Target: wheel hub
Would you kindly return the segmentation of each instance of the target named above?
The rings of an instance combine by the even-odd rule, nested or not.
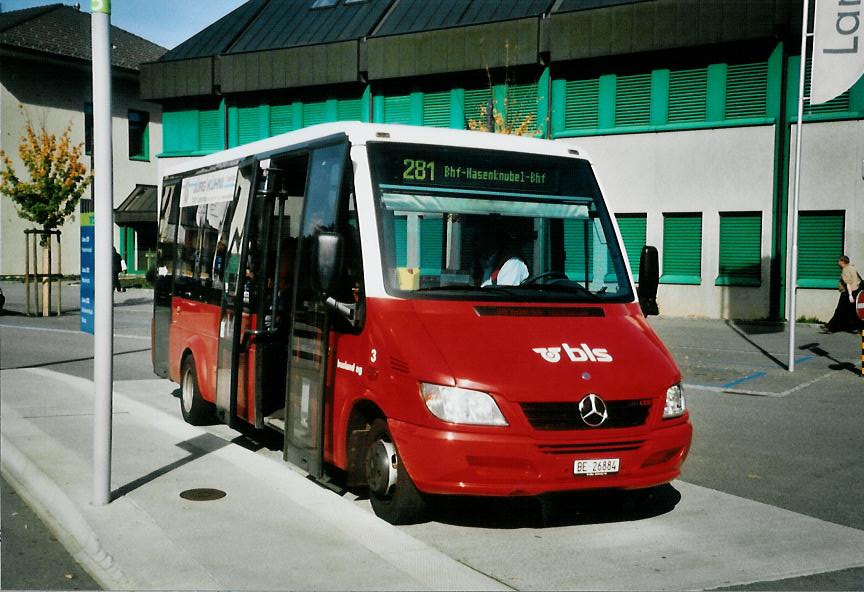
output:
[[[395,447],[391,442],[387,442],[379,439],[370,448],[367,458],[367,479],[370,491],[379,496],[385,496],[390,494],[397,480],[398,472],[398,458]]]

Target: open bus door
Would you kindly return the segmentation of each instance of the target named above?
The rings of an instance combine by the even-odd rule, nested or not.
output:
[[[316,284],[317,253],[315,247],[318,235],[335,231],[348,148],[346,140],[292,154],[241,164],[238,171],[233,217],[227,222],[221,239],[225,245],[225,280],[219,330],[216,407],[230,426],[240,417],[259,428],[265,425],[284,432],[284,458],[318,477],[323,471],[324,404],[330,325],[323,294]]]
[[[324,419],[330,324],[329,314],[318,281],[318,237],[323,233],[333,233],[336,227],[348,151],[348,142],[342,142],[316,148],[311,153],[303,214],[300,230],[289,355],[284,444],[284,458],[303,468],[313,476],[320,477],[323,473]]]
[[[217,409],[230,426],[238,416],[258,428],[268,425],[282,431],[284,426],[284,399],[289,338],[295,253],[308,166],[308,155],[248,162],[239,168],[235,192],[233,219],[227,221],[220,242],[227,246],[224,257],[224,283],[217,360]]]
[[[222,265],[224,269],[224,282],[219,327],[217,351],[216,411],[228,425],[233,426],[238,409],[238,400],[245,401],[246,354],[240,347],[242,335],[250,323],[248,304],[250,286],[247,277],[248,241],[247,230],[252,199],[251,195],[257,171],[257,163],[246,161],[238,169],[232,215],[227,217],[220,238],[220,249],[224,249]]]

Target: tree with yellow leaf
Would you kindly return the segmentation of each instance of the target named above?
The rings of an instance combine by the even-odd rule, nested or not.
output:
[[[42,126],[37,131],[28,120],[18,151],[30,180],[22,180],[17,173],[9,156],[1,149],[2,169],[0,173],[0,192],[14,202],[20,217],[40,225],[44,233],[62,226],[68,216],[73,214],[80,198],[93,179],[80,159],[84,144],[72,145],[70,137],[71,125],[66,127],[59,139]],[[43,247],[46,241],[47,234],[43,238]]]
[[[66,127],[59,139],[42,126],[37,130],[28,119],[18,152],[30,179],[24,181],[14,169],[12,161],[8,154],[0,149],[0,161],[2,165],[0,172],[0,193],[14,201],[19,217],[42,226],[40,241],[43,261],[42,314],[48,317],[51,298],[51,285],[53,278],[50,242],[53,231],[60,227],[75,210],[80,199],[93,178],[80,160],[84,144],[72,145],[70,137],[71,124]],[[29,287],[28,283],[27,304],[29,312]],[[62,263],[57,267],[62,270]]]

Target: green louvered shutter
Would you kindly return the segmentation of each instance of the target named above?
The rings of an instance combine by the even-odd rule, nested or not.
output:
[[[618,76],[616,84],[615,111],[615,122],[616,126],[648,125],[650,121],[650,98],[651,74],[638,74],[640,75]]]
[[[383,123],[398,124],[411,124],[411,99],[410,95],[404,95],[402,96],[392,96],[384,97],[384,119]]]
[[[286,105],[276,105],[271,107],[270,114],[270,134],[275,135],[287,132],[293,130],[293,112],[291,103]]]
[[[840,273],[837,261],[843,253],[844,216],[842,212],[801,212],[799,216],[798,235],[798,287],[836,287]]]
[[[491,89],[488,88],[484,89],[480,89],[466,90],[464,100],[465,128],[468,129],[471,120],[485,123],[486,119],[484,112],[488,107],[489,102],[492,97]]]
[[[222,113],[219,109],[199,112],[199,149],[203,151],[218,151],[224,149],[224,125]]]
[[[244,144],[261,139],[260,133],[259,106],[253,107],[239,107],[238,112],[239,144]]]
[[[421,218],[420,223],[420,259],[421,275],[440,275],[442,268],[443,234],[443,218]]]
[[[761,213],[720,213],[719,276],[716,285],[734,285],[757,286],[761,284]]]
[[[450,91],[442,91],[444,92],[428,93],[424,94],[423,99],[423,125],[433,127],[450,127],[451,108]]]
[[[583,80],[567,81],[566,88],[565,129],[570,130],[595,129],[599,127],[599,78],[590,80]]]
[[[810,105],[809,100],[805,99],[805,114],[838,114],[845,113],[850,111],[850,95],[848,90],[828,102],[817,105]],[[809,98],[811,87],[811,77],[812,59],[808,57],[805,70],[805,81],[804,96]]]
[[[163,150],[167,152],[186,153],[195,151],[200,148],[200,139],[197,146],[195,142],[196,130],[200,133],[200,114],[194,110],[187,110],[183,111],[165,111],[162,118],[163,132]]]
[[[634,278],[638,278],[640,264],[641,252],[646,243],[647,219],[647,214],[619,214],[616,217],[626,253]]]
[[[394,235],[395,247],[396,267],[407,267],[407,216],[394,216]]]
[[[663,243],[663,273],[661,280],[666,283],[701,284],[701,243],[702,219],[700,214],[664,214]]]
[[[508,86],[506,98],[506,126],[514,131],[518,129],[525,124],[524,130],[527,135],[534,135],[537,130],[538,92],[538,87],[536,83],[529,84],[513,84]]]
[[[728,66],[727,74],[725,111],[727,119],[758,117],[766,116],[767,106],[768,66],[767,61],[747,64],[733,64]]]
[[[360,98],[354,99],[340,99],[337,104],[337,116],[339,121],[360,121],[362,118],[362,106]]]
[[[591,235],[589,220],[564,220],[565,272],[571,280],[580,281],[585,281],[586,271],[586,264],[588,267],[588,280],[592,279],[593,272],[592,255],[593,243]]]
[[[669,86],[669,95],[668,118],[669,123],[704,121],[706,117],[707,103],[707,68],[672,71],[670,75]]]
[[[321,102],[308,103],[304,104],[303,113],[303,123],[304,127],[307,127],[327,122],[327,106],[325,101],[319,101]]]

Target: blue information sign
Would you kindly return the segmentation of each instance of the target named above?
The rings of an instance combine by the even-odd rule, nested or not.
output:
[[[81,237],[81,245],[80,264],[81,268],[80,303],[80,331],[94,334],[94,272],[95,268],[94,247],[94,235],[93,214],[82,214],[80,233]]]

